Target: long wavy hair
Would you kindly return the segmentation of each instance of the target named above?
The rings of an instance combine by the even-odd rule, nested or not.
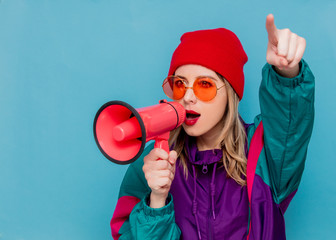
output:
[[[227,104],[225,112],[221,121],[222,126],[223,126],[216,145],[221,147],[223,154],[222,162],[228,176],[235,180],[239,185],[244,186],[246,185],[246,168],[247,162],[245,150],[246,140],[247,139],[245,129],[238,112],[239,98],[229,83],[219,74],[217,74],[224,83],[227,93]],[[182,126],[171,132],[169,140],[169,146],[174,145],[174,148],[178,155],[184,168],[184,173],[186,178],[188,177],[187,158],[188,160],[187,152],[185,148],[185,142],[186,134]]]

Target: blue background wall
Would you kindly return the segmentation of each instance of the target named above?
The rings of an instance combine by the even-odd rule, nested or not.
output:
[[[71,239],[110,239],[109,222],[116,204],[119,186],[127,166],[114,165],[104,158],[95,144],[92,131],[92,125],[95,113],[102,104],[110,100],[123,100],[137,108],[155,104],[164,97],[160,83],[167,73],[171,55],[183,32],[206,28],[227,27],[234,31],[240,38],[249,57],[249,61],[245,67],[246,81],[245,95],[240,107],[242,115],[249,123],[259,111],[258,94],[262,66],[265,62],[267,35],[264,25],[267,13],[274,13],[278,29],[287,27],[307,39],[307,48],[304,56],[316,76],[316,119],[302,183],[297,194],[285,215],[288,239],[329,239],[334,238],[336,207],[336,187],[334,171],[336,148],[334,124],[336,120],[334,100],[336,85],[334,71],[336,64],[336,1],[316,1],[310,0],[282,1],[214,0],[202,1],[172,0],[168,1],[138,0],[113,1],[109,0],[0,0],[0,240]]]

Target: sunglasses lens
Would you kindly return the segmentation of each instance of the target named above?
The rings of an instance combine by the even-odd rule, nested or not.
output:
[[[168,97],[174,100],[177,100],[182,99],[185,93],[185,86],[182,80],[178,78],[173,76],[168,76],[164,81],[163,86],[162,84],[163,90]]]
[[[182,98],[183,98],[184,94],[185,94],[186,90],[184,82],[180,79],[179,78],[175,78],[174,80],[173,87],[173,98],[174,100],[178,100]]]
[[[167,96],[168,97],[172,99],[173,99],[173,86],[172,82],[171,82],[169,77],[165,79],[162,86],[164,92]]]
[[[216,84],[209,78],[199,78],[194,82],[193,89],[195,94],[200,100],[205,101],[209,101],[213,99],[216,96],[217,90]]]

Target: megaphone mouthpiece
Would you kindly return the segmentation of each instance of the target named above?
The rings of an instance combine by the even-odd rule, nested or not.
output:
[[[182,124],[185,120],[186,116],[186,112],[183,106],[180,104],[176,102],[168,102],[165,100],[161,100],[168,104],[172,106],[176,112],[177,118],[177,126],[176,128]]]

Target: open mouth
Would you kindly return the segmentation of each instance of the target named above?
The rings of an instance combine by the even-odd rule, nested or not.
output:
[[[200,114],[187,113],[186,116],[186,118],[189,118],[187,119],[191,118],[192,119],[200,117]]]
[[[194,111],[190,110],[186,110],[186,118],[193,118],[191,119],[196,118],[200,117],[200,114]]]
[[[186,110],[186,115],[185,124],[189,126],[194,125],[197,121],[201,115],[198,113],[194,111],[190,110]]]

